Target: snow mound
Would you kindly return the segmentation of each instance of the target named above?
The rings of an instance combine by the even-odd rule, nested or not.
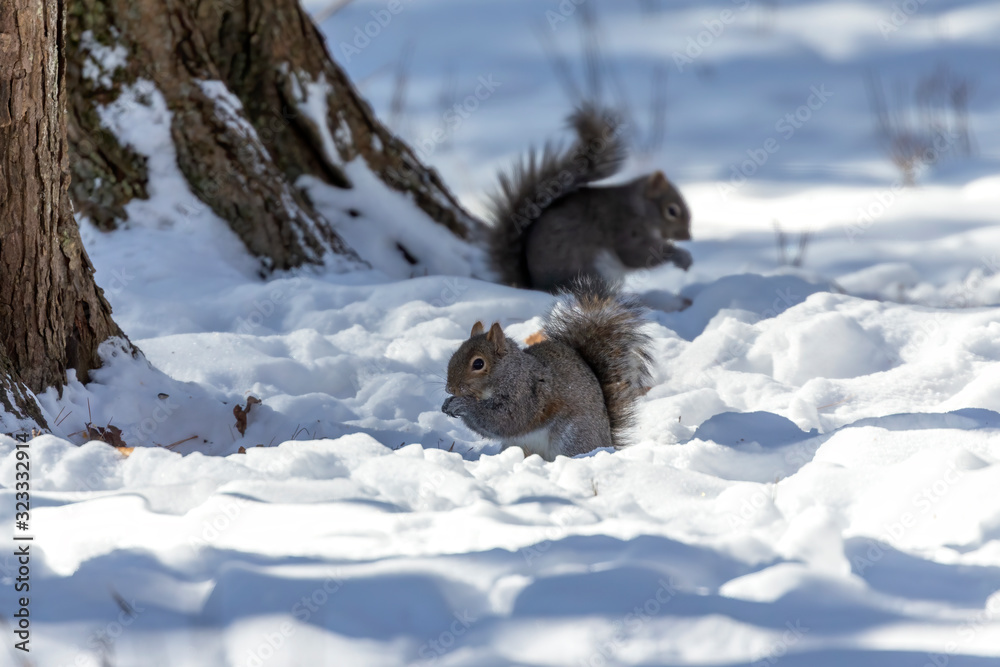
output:
[[[164,664],[302,664],[334,651],[345,664],[414,664],[436,658],[451,664],[588,664],[598,656],[632,664],[662,661],[667,640],[675,662],[756,662],[793,629],[795,641],[783,648],[796,661],[830,665],[878,645],[883,664],[906,665],[925,652],[942,653],[974,626],[960,652],[991,656],[1000,626],[990,615],[1000,574],[996,565],[1000,507],[992,491],[1000,481],[1000,414],[982,412],[969,416],[928,415],[924,424],[904,429],[865,424],[797,442],[791,427],[761,416],[761,429],[785,433],[786,444],[766,449],[789,462],[808,447],[816,456],[797,458],[797,468],[767,481],[746,481],[735,474],[753,454],[728,459],[728,478],[707,472],[699,454],[721,446],[706,440],[675,448],[643,443],[620,453],[544,462],[514,450],[469,461],[454,453],[411,445],[393,451],[363,433],[332,440],[290,442],[220,458],[141,447],[126,458],[100,442],[79,447],[49,435],[32,441],[35,544],[33,614],[34,639],[48,665],[98,659],[102,628],[122,664],[149,664],[150,641],[169,648]],[[13,475],[15,441],[0,437],[0,476]],[[135,614],[125,616],[109,590],[124,598]]]

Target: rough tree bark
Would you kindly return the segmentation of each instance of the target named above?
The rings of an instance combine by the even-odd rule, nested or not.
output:
[[[93,268],[80,240],[67,191],[70,180],[65,129],[64,47],[61,2],[54,0],[6,0],[0,19],[0,410],[45,426],[40,410],[28,390],[35,392],[66,383],[66,371],[74,368],[80,381],[87,381],[89,371],[99,366],[98,345],[110,336],[123,336],[111,317],[111,308],[93,279]]]
[[[319,32],[295,0],[79,0],[68,5],[68,82],[71,98],[69,127],[73,167],[73,195],[78,209],[103,229],[114,228],[125,216],[124,205],[134,197],[145,197],[147,178],[145,160],[102,127],[97,108],[114,100],[124,88],[139,79],[151,80],[162,94],[172,114],[172,131],[178,162],[194,193],[232,226],[251,251],[279,269],[322,260],[323,252],[350,253],[327,220],[323,219],[293,184],[304,173],[341,188],[352,187],[341,166],[360,156],[389,187],[408,194],[423,211],[461,238],[469,238],[480,225],[457,202],[434,171],[421,164],[412,151],[377,120],[341,69],[331,59]],[[220,103],[219,86],[205,82],[221,81],[241,104]],[[324,126],[316,125],[305,108],[325,110]],[[243,118],[256,130],[249,135],[238,129]],[[348,210],[343,215],[357,216],[359,212]]]

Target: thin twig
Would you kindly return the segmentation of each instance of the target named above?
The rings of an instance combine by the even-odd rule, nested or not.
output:
[[[580,20],[584,43],[584,57],[585,75],[587,84],[589,101],[600,106],[603,96],[603,87],[602,56],[600,44],[599,22],[591,3],[585,3],[580,6]]]
[[[401,133],[406,107],[406,98],[409,79],[409,68],[412,62],[412,56],[414,49],[413,42],[409,41],[404,47],[396,67],[393,92],[390,103],[389,120],[389,126],[395,131],[397,135]]]
[[[70,412],[66,414],[63,418],[56,423],[56,426],[61,426],[62,423],[66,421],[66,419],[73,414],[73,413],[72,409]]]
[[[661,62],[654,65],[652,76],[652,89],[650,115],[650,128],[645,145],[646,154],[651,156],[662,148],[666,138],[667,94],[668,69],[665,62]]]
[[[169,449],[184,443],[191,440],[195,439],[199,436],[193,435],[189,437],[165,446],[164,447]]]
[[[846,402],[854,398],[854,395],[851,395],[839,401],[825,405],[817,407],[817,411],[836,406]]]

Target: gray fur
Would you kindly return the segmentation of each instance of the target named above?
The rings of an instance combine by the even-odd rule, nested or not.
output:
[[[509,173],[498,174],[498,191],[491,196],[490,213],[494,222],[489,239],[491,259],[503,282],[517,287],[531,287],[531,282],[525,255],[525,231],[556,201],[592,182],[604,179],[619,172],[627,156],[627,149],[621,135],[619,120],[613,112],[585,104],[569,117],[568,122],[577,133],[577,140],[566,150],[555,144],[546,144],[540,152],[532,147],[523,160],[513,165]]]
[[[520,437],[543,428],[548,428],[550,444],[545,448],[533,448],[525,454],[537,453],[551,461],[556,453],[570,456],[613,445],[613,441],[600,385],[592,372],[578,354],[566,346],[548,341],[520,350],[512,340],[508,339],[512,351],[496,362],[492,375],[491,392],[488,398],[480,399],[468,395],[450,396],[441,407],[443,411],[453,417],[460,417],[469,428],[486,437],[501,441],[503,450],[512,445],[518,446]],[[539,414],[539,406],[551,406],[554,412],[545,419]]]
[[[442,412],[461,419],[469,428],[484,436],[501,441],[503,448],[516,445],[551,461],[557,454],[572,456],[608,446],[620,447],[626,444],[624,431],[633,424],[635,405],[649,381],[648,337],[641,333],[641,309],[634,300],[622,296],[616,288],[597,281],[577,281],[549,313],[543,331],[547,339],[522,351],[510,337],[474,331],[449,361],[447,389],[451,395],[442,406]],[[484,359],[484,370],[476,373],[469,369],[475,360]]]
[[[647,389],[651,380],[649,366],[652,360],[649,351],[650,338],[640,330],[644,322],[643,307],[636,298],[623,295],[618,287],[600,279],[578,278],[562,294],[561,299],[548,318],[543,329],[547,339],[575,350],[594,373],[600,383],[615,447],[621,446],[625,439],[625,432],[634,425],[637,400]]]
[[[534,150],[508,174],[499,175],[500,189],[492,198],[490,256],[504,283],[556,292],[579,276],[610,278],[608,266],[619,267],[621,272],[670,262],[686,270],[691,265],[691,255],[670,241],[690,239],[690,210],[677,188],[658,171],[622,185],[607,187],[592,187],[587,184],[618,173],[627,155],[616,118],[611,112],[584,105],[569,119],[579,135],[576,144],[565,153],[548,144],[538,156]]]

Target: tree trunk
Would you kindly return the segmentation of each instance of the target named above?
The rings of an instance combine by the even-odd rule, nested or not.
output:
[[[63,386],[68,369],[75,369],[79,381],[87,381],[89,371],[99,366],[98,345],[110,336],[123,336],[111,317],[111,308],[93,279],[93,268],[83,247],[72,213],[67,189],[70,182],[65,125],[64,53],[62,2],[55,0],[7,0],[0,16],[0,406],[4,411],[46,425],[28,389],[37,393],[51,386]]]
[[[276,269],[323,261],[325,252],[351,254],[327,220],[323,219],[294,185],[298,176],[311,175],[341,189],[352,186],[342,167],[359,156],[387,186],[410,195],[417,206],[460,238],[469,238],[479,225],[447,190],[434,171],[422,166],[411,150],[381,125],[328,53],[320,34],[295,0],[79,0],[69,5],[68,29],[71,151],[73,155],[73,193],[78,209],[102,229],[111,229],[125,218],[124,205],[134,197],[145,197],[148,176],[144,157],[120,143],[101,125],[98,110],[139,79],[152,80],[172,113],[172,133],[179,166],[194,193],[230,225],[251,251]],[[342,213],[354,217],[365,212],[350,210]]]

